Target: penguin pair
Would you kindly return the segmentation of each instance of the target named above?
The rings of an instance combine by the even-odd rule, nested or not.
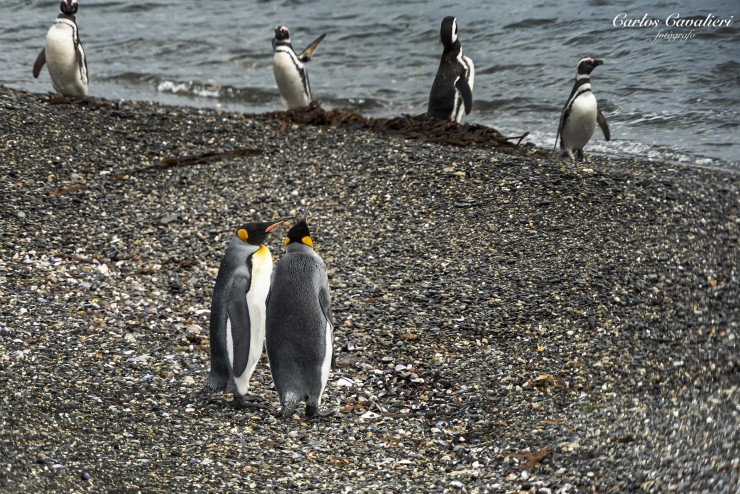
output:
[[[464,113],[469,114],[472,108],[472,95],[475,74],[474,65],[471,59],[463,54],[462,47],[458,37],[458,28],[456,18],[449,15],[442,20],[440,31],[440,38],[443,45],[442,57],[432,87],[429,98],[427,114],[438,119],[460,122]]]
[[[289,29],[284,26],[276,26],[272,44],[274,52],[273,61],[273,71],[285,108],[292,109],[306,107],[311,103],[311,92],[307,69],[305,63],[309,61],[318,45],[324,38],[326,34],[321,35],[299,54],[295,53],[291,43]]]
[[[313,249],[306,214],[290,229],[285,240],[285,252],[274,272],[271,254],[263,242],[273,229],[288,220],[250,223],[238,228],[221,263],[212,299],[210,324],[211,368],[204,387],[206,391],[228,389],[233,393],[236,407],[257,406],[245,398],[251,376],[262,353],[263,342],[266,342],[271,371],[281,406],[276,416],[283,418],[292,416],[300,402],[306,400],[306,417],[332,415],[336,410],[322,411],[320,406],[333,358],[333,323],[328,278],[323,260]]]
[[[33,78],[38,78],[42,67],[46,64],[55,90],[63,96],[78,97],[88,96],[88,84],[87,63],[84,50],[80,39],[75,15],[78,10],[78,0],[62,0],[60,7],[60,12],[56,20],[47,33],[44,47],[39,54],[33,66]]]
[[[583,149],[592,137],[597,122],[604,135],[606,141],[610,141],[610,131],[605,117],[598,107],[597,101],[592,91],[590,80],[590,75],[594,68],[603,64],[602,60],[586,57],[578,61],[575,83],[569,97],[561,113],[555,145],[560,142],[561,156],[568,156],[575,162],[574,151],[580,160],[584,158]]]

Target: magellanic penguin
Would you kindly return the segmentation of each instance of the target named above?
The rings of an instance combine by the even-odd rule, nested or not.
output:
[[[308,73],[304,63],[310,60],[316,48],[326,35],[322,34],[307,47],[304,51],[297,55],[292,47],[288,27],[277,25],[272,43],[274,51],[274,75],[286,109],[306,107],[311,103],[311,94]]]
[[[440,64],[434,80],[430,94],[427,113],[437,118],[460,122],[463,114],[469,114],[472,107],[472,95],[475,72],[473,63],[471,59],[463,55],[461,44],[458,38],[458,29],[455,17],[449,16],[443,19],[440,32],[441,40],[444,48]]]
[[[610,141],[610,134],[608,125],[604,116],[598,107],[597,101],[592,91],[590,81],[590,74],[595,67],[604,64],[602,60],[587,57],[580,60],[577,67],[575,83],[567,102],[562,111],[555,146],[559,137],[562,156],[568,156],[574,161],[573,151],[575,151],[579,159],[583,160],[583,149],[592,136],[597,122],[602,130],[606,141]]]
[[[249,380],[263,351],[265,332],[265,307],[273,266],[272,256],[263,242],[271,231],[286,220],[271,222],[253,222],[239,227],[232,238],[221,263],[213,293],[210,318],[210,345],[211,367],[204,388],[205,392],[229,388],[234,396],[236,406],[252,406],[244,397],[249,387]]]
[[[87,63],[83,47],[80,41],[75,15],[78,9],[78,2],[74,0],[62,0],[60,8],[60,13],[55,22],[48,31],[44,47],[39,54],[33,66],[33,76],[37,79],[43,66],[47,65],[54,89],[61,95],[73,97],[83,97],[88,95],[88,80]]]
[[[306,417],[329,416],[337,410],[320,410],[321,398],[327,383],[333,357],[333,324],[329,284],[324,260],[314,251],[305,213],[303,218],[290,229],[285,240],[285,253],[278,262],[273,275],[267,305],[266,344],[271,371],[281,407],[276,416],[283,418],[292,416],[300,402],[306,400]]]

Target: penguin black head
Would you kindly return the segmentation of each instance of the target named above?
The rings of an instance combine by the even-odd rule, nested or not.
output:
[[[595,59],[591,57],[586,57],[588,58],[583,58],[579,61],[577,69],[577,75],[586,75],[591,73],[594,68],[604,63],[603,60]]]
[[[62,0],[60,7],[60,12],[66,15],[72,16],[76,14],[78,10],[78,4],[77,0]]]
[[[236,231],[236,235],[245,243],[252,245],[261,245],[265,240],[268,234],[276,227],[286,221],[286,218],[275,222],[253,222],[240,226]]]
[[[292,243],[303,244],[313,248],[313,244],[307,222],[307,214],[304,214],[300,221],[291,227],[285,239],[285,244],[286,246]]]
[[[454,46],[458,39],[457,32],[458,34],[458,29],[457,25],[456,18],[452,16],[448,16],[443,19],[441,24],[440,35],[442,44],[443,44],[445,49],[448,49]]]
[[[274,36],[277,41],[288,41],[290,40],[290,36],[288,28],[284,26],[280,25],[275,28],[275,32]]]

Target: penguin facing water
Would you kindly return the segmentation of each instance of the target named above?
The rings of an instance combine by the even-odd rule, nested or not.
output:
[[[303,218],[290,229],[285,240],[285,253],[278,262],[273,275],[267,305],[266,344],[271,371],[281,406],[276,415],[282,419],[292,416],[300,402],[306,400],[306,417],[327,416],[337,412],[320,410],[321,399],[327,382],[333,356],[333,324],[330,293],[325,263],[314,250],[305,213]]]
[[[204,387],[204,391],[214,391],[228,388],[233,393],[235,406],[249,406],[253,404],[244,399],[249,387],[249,380],[262,353],[265,333],[265,307],[273,266],[272,256],[263,242],[271,231],[286,220],[272,222],[252,222],[238,228],[232,238],[221,263],[213,293],[210,320],[210,346],[211,368]]]
[[[461,44],[458,38],[458,30],[456,18],[449,15],[442,20],[440,31],[440,37],[444,48],[439,67],[434,80],[430,94],[427,113],[436,118],[460,122],[463,114],[469,114],[472,107],[472,94],[475,72],[472,60],[468,57],[463,55]]]
[[[608,125],[604,116],[598,107],[597,101],[592,91],[590,80],[590,74],[595,67],[604,64],[602,60],[587,57],[579,60],[575,82],[570,95],[561,113],[558,131],[556,138],[556,146],[559,137],[562,156],[568,156],[574,161],[573,152],[577,155],[578,159],[583,159],[583,149],[592,136],[597,122],[602,130],[606,141],[610,141],[610,133]]]
[[[276,26],[272,43],[274,52],[273,63],[274,76],[281,94],[284,104],[287,109],[306,107],[311,103],[311,93],[307,69],[304,63],[310,60],[316,48],[327,34],[322,34],[307,47],[302,53],[296,54],[291,44],[289,30],[284,26]]]
[[[46,64],[55,90],[62,95],[73,97],[83,97],[88,95],[88,84],[87,63],[83,47],[80,39],[75,15],[78,10],[78,2],[74,0],[62,0],[60,7],[60,12],[55,22],[48,31],[44,47],[39,54],[33,66],[33,77],[37,79],[43,66]]]

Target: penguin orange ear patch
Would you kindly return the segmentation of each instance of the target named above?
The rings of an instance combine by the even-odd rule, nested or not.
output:
[[[284,243],[286,245],[287,245],[291,242],[290,237],[286,237]]]
[[[308,236],[304,236],[301,240],[302,243],[309,246],[313,248],[313,244],[312,239]]]
[[[248,238],[248,232],[244,229],[239,229],[237,232],[237,234],[242,241],[247,242]]]

